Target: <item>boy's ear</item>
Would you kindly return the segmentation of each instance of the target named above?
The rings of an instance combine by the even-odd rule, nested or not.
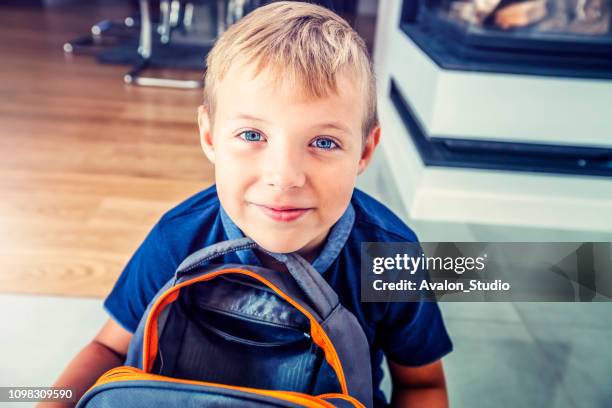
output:
[[[198,108],[198,117],[199,133],[201,145],[204,152],[208,159],[214,164],[215,162],[215,156],[213,143],[211,129],[209,113],[205,106],[201,105]]]
[[[377,126],[372,129],[368,135],[365,140],[365,144],[362,150],[361,157],[358,166],[358,175],[362,173],[367,167],[371,161],[373,157],[374,152],[380,140],[381,132],[380,126]]]

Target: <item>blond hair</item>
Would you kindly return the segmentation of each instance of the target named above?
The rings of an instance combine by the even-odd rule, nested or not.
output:
[[[366,45],[363,40],[350,26],[345,20],[333,12],[323,7],[303,2],[280,1],[258,8],[230,27],[217,41],[207,58],[207,69],[205,75],[204,104],[208,109],[212,121],[215,109],[215,93],[217,84],[221,81],[233,64],[242,63],[246,65],[255,64],[255,77],[265,68],[272,69],[274,76],[278,81],[284,78],[298,85],[307,97],[326,97],[330,92],[337,93],[337,76],[341,73],[350,73],[354,82],[360,86],[365,100],[365,109],[362,130],[365,138],[374,127],[378,125],[375,78]]]

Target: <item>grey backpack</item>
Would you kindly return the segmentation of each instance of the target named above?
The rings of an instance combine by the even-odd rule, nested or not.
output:
[[[299,255],[270,253],[260,248],[250,237],[218,243],[195,252],[184,260],[175,272],[174,277],[163,286],[149,305],[132,339],[124,366],[107,371],[80,401],[78,407],[147,407],[159,405],[189,407],[353,407],[372,407],[372,390],[369,346],[365,335],[355,316],[340,304],[336,293],[315,269]],[[229,252],[258,248],[285,264],[289,274],[262,267],[238,264],[215,264],[208,262]]]

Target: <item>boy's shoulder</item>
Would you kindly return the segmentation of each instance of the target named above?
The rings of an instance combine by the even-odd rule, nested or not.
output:
[[[372,237],[368,239],[372,242],[389,242],[393,241],[402,242],[417,242],[418,238],[414,231],[409,227],[395,214],[387,207],[373,197],[359,189],[355,188],[352,197],[351,202],[355,211],[355,228],[360,230]]]
[[[163,214],[152,230],[152,235],[157,245],[169,254],[173,262],[178,266],[183,259],[191,253],[203,247],[208,246],[225,239],[219,215],[220,202],[218,198],[215,183],[209,187],[191,196]]]
[[[213,215],[217,213],[220,205],[216,189],[216,185],[212,184],[211,186],[194,194],[166,212],[160,220],[160,223],[165,224],[172,223],[174,220],[179,222],[185,218],[191,218],[195,213],[200,214],[208,214]]]

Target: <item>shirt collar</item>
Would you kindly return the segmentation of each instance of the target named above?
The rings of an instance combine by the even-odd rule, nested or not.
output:
[[[340,218],[333,226],[324,244],[323,248],[315,260],[312,265],[320,273],[326,271],[337,257],[347,241],[353,226],[355,218],[355,211],[350,201],[348,207]],[[243,233],[220,205],[220,215],[224,230],[228,239],[236,239],[244,237]],[[236,251],[236,253],[242,263],[250,265],[261,266],[260,262],[253,250],[249,249],[246,250]]]

